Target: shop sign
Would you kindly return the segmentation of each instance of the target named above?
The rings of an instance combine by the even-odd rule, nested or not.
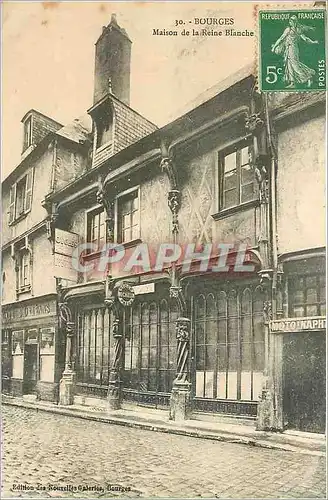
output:
[[[117,297],[120,303],[125,307],[130,306],[134,302],[135,294],[133,287],[127,283],[123,283],[118,287],[117,292]]]
[[[77,271],[73,268],[72,263],[72,257],[58,253],[55,253],[54,258],[54,273],[56,277],[76,282],[77,280]]]
[[[145,284],[137,285],[133,287],[134,293],[136,295],[151,293],[154,293],[155,291],[155,284],[153,283],[149,283]]]
[[[285,318],[283,319],[270,321],[270,329],[272,333],[289,333],[307,331],[316,331],[326,329],[326,317],[319,317]]]
[[[54,301],[50,302],[51,301],[37,304],[21,305],[7,306],[9,307],[3,306],[2,312],[3,324],[19,320],[29,319],[54,315],[56,312],[56,304]]]
[[[55,250],[54,248],[55,253],[64,255],[71,256],[74,249],[78,246],[79,242],[79,236],[78,234],[66,231],[56,228],[55,231]]]

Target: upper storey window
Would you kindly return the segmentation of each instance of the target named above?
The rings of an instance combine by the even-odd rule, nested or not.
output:
[[[87,214],[87,241],[92,243],[97,251],[102,249],[103,244],[104,245],[106,237],[105,228],[105,214],[104,209],[102,207],[89,211]]]
[[[96,147],[99,148],[109,143],[111,143],[112,139],[113,127],[113,122],[112,118],[109,113],[105,113],[104,115],[98,117],[96,121],[97,132],[97,136]]]
[[[31,146],[32,142],[32,116],[30,116],[24,123],[24,141],[23,148],[24,150]]]
[[[21,178],[11,187],[10,192],[10,197],[8,214],[9,218],[9,224],[11,224],[20,218],[31,210],[32,199],[33,183],[33,168],[28,173]]]
[[[219,177],[220,187],[219,191],[220,195],[219,204],[221,210],[228,209],[257,199],[256,183],[254,174],[253,149],[251,143],[243,142],[224,151],[219,154]]]
[[[132,189],[120,194],[117,199],[117,209],[118,231],[118,241],[121,243],[126,243],[134,240],[140,238],[140,217],[139,188],[134,188]]]

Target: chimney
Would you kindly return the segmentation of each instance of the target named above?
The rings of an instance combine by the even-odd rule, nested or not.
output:
[[[117,24],[116,15],[112,14],[110,23],[107,27],[103,27],[102,33],[96,42],[95,57],[94,97],[94,104],[101,100],[109,91],[120,100],[129,105],[130,103],[130,74],[131,42],[125,30]]]

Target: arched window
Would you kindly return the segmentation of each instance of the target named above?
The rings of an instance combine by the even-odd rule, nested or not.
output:
[[[219,399],[241,400],[248,401],[257,400],[260,392],[264,367],[264,338],[263,307],[264,295],[261,287],[251,287],[239,286],[234,289],[228,289],[206,294],[202,292],[194,297],[194,301],[195,361],[195,393],[196,397]]]
[[[131,332],[130,340],[126,339],[125,346],[125,361],[124,384],[125,388],[143,392],[167,393],[171,391],[174,378],[176,374],[176,336],[175,331],[178,314],[176,305],[165,299],[161,299],[157,302],[153,301],[142,302],[136,299],[125,322],[125,330]]]

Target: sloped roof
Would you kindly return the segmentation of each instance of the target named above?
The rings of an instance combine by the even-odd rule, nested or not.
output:
[[[114,143],[114,154],[130,145],[134,143],[158,129],[158,127],[134,110],[122,102],[112,96],[111,95],[115,116],[115,127],[114,132],[115,136]]]
[[[92,124],[91,117],[87,114],[85,114],[75,119],[70,123],[66,125],[57,131],[56,134],[66,138],[77,143],[79,143],[91,140]]]
[[[274,95],[274,99],[273,106],[275,114],[279,114],[291,109],[292,108],[297,108],[301,106],[309,107],[316,104],[321,102],[324,103],[325,101],[326,95],[325,91],[312,91],[310,92],[291,92],[277,93]]]
[[[187,103],[173,114],[171,114],[170,118],[170,122],[184,115],[205,103],[242,80],[252,75],[256,75],[256,68],[255,63],[251,63],[242,67],[237,71],[231,74],[211,87],[206,90],[200,94],[195,98]]]

